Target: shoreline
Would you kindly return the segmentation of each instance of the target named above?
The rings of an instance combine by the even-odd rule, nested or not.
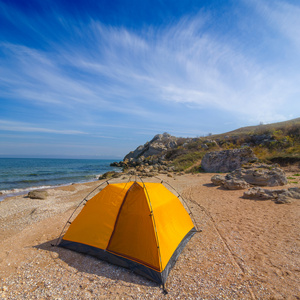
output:
[[[26,194],[29,191],[36,189],[47,189],[49,188],[63,186],[75,183],[81,183],[93,181],[97,181],[101,175],[108,171],[119,170],[119,168],[109,166],[114,161],[110,159],[75,159],[21,158],[0,158],[0,201],[7,197]]]
[[[98,181],[99,180],[95,178],[94,180],[86,181],[74,182],[56,185],[43,186],[27,187],[29,188],[20,189],[16,189],[0,191],[0,202],[3,201],[8,198],[17,196],[21,196],[26,195],[29,191],[38,190],[46,190],[51,189],[68,186],[76,184],[81,184]],[[101,174],[97,175],[94,176],[100,176]]]
[[[202,232],[197,233],[187,244],[169,275],[166,285],[169,292],[166,296],[158,285],[125,269],[82,254],[58,247],[52,247],[74,209],[95,187],[100,185],[104,180],[76,184],[47,189],[48,197],[44,200],[31,199],[23,196],[13,196],[0,203],[0,298],[11,299],[37,298],[86,299],[176,299],[198,298],[203,299],[296,299],[300,294],[300,252],[299,225],[300,209],[300,200],[296,200],[289,204],[276,204],[271,200],[261,201],[242,199],[243,190],[226,190],[212,185],[210,179],[213,174],[203,173],[197,175],[185,174],[171,178],[160,174],[161,179],[173,186],[183,196],[192,212],[197,226]],[[125,176],[110,180],[114,182],[127,181],[129,177]],[[300,185],[290,183],[280,189]],[[147,178],[144,180],[157,182],[156,178]]]

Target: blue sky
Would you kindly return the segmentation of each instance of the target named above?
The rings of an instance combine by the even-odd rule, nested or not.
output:
[[[37,157],[79,157],[122,158],[131,150],[151,139],[155,134],[166,132],[176,136],[189,137],[204,136],[210,133],[221,133],[245,126],[282,121],[299,117],[300,107],[300,2],[296,0],[234,0],[230,1],[170,0],[112,0],[84,1],[48,0],[0,1],[0,156]]]

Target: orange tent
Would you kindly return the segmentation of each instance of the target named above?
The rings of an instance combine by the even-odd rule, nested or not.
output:
[[[189,215],[178,198],[160,183],[142,183],[134,182],[110,184],[88,201],[82,210],[70,226],[59,245],[66,248],[91,255],[110,262],[130,269],[159,283],[164,284],[171,269],[186,244],[196,231]]]

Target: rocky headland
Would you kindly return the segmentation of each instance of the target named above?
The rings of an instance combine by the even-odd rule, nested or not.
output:
[[[275,162],[280,167],[285,167],[294,166],[296,169],[300,167],[300,118],[286,122],[243,128],[227,133],[220,135],[210,135],[206,137],[186,138],[176,137],[166,133],[156,135],[149,141],[127,154],[122,161],[111,164],[120,167],[126,172],[133,173],[141,176],[145,175],[150,176],[154,176],[160,173],[173,175],[171,173],[196,173],[203,172],[222,173],[231,172],[242,167],[246,164],[253,163],[261,163],[273,165]]]
[[[154,176],[160,173],[174,172],[175,168],[171,164],[166,158],[167,151],[177,148],[178,144],[178,138],[174,137],[167,133],[155,135],[151,141],[139,146],[133,151],[129,152],[124,158],[123,161],[112,163],[111,166],[116,166],[122,168],[124,172],[129,173],[141,175]]]

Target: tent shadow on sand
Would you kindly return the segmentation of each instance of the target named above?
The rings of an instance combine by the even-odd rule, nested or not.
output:
[[[158,287],[159,284],[135,273],[130,270],[110,263],[99,259],[95,257],[85,254],[76,252],[71,250],[56,246],[57,239],[56,239],[37,245],[33,248],[44,250],[49,252],[49,254],[56,264],[60,267],[71,273],[75,274],[79,272],[88,276],[89,274],[110,279],[114,281],[119,281],[147,286]]]

